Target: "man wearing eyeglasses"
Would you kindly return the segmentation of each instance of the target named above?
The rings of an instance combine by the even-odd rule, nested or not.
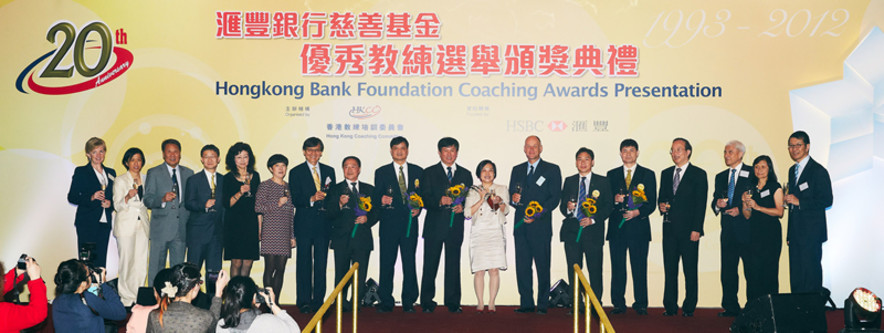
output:
[[[826,209],[832,205],[833,199],[831,180],[826,169],[809,156],[809,148],[810,142],[808,134],[803,131],[796,131],[789,137],[788,148],[791,159],[796,162],[789,170],[788,194],[783,199],[790,207],[786,240],[789,248],[790,266],[790,283],[792,292],[816,292],[822,290],[822,244],[827,240]]]

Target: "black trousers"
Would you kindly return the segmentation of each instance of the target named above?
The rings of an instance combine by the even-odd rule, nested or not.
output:
[[[219,234],[209,236],[208,238],[196,240],[192,239],[187,239],[187,262],[194,264],[198,267],[202,267],[204,261],[206,266],[206,271],[220,272],[222,265],[222,253],[223,249],[222,236]],[[197,228],[192,229],[188,228],[188,234],[200,232]]]
[[[690,240],[689,234],[685,234],[679,235],[674,232],[668,233],[664,228],[663,243],[663,253],[665,278],[663,303],[666,311],[671,312],[676,312],[678,308],[677,300],[678,296],[678,271],[679,261],[681,261],[685,280],[685,298],[682,305],[683,312],[695,312],[698,296],[698,255],[699,241],[695,242]]]
[[[357,303],[361,305],[363,297],[365,293],[365,289],[366,274],[368,270],[368,264],[371,250],[364,250],[345,248],[343,249],[334,249],[335,283],[336,286],[340,282],[349,270],[353,263],[359,263],[358,273],[345,287],[342,291],[342,297],[348,304],[352,304],[352,299],[348,300],[349,291],[351,290],[353,280],[358,284],[358,288]]]
[[[382,307],[392,308],[396,304],[392,294],[394,283],[394,275],[397,258],[401,253],[402,263],[402,274],[403,278],[401,298],[403,307],[408,307],[413,305],[417,299],[418,295],[418,286],[416,274],[416,256],[417,234],[414,229],[409,238],[402,237],[381,237],[380,242],[380,263],[379,292],[380,302]]]
[[[451,231],[444,239],[424,239],[424,247],[423,270],[421,282],[421,293],[420,298],[421,307],[425,309],[435,308],[437,303],[433,301],[436,291],[436,278],[438,271],[442,252],[444,247],[445,258],[444,273],[444,305],[451,308],[460,306],[461,298],[460,266],[461,248],[463,240],[462,233],[459,235]]]
[[[588,279],[593,292],[600,301],[603,294],[602,272],[603,260],[603,244],[592,244],[588,242],[575,242],[567,239],[564,244],[569,283],[572,289],[575,282],[574,275],[573,265],[576,264],[583,268],[584,257],[585,258],[588,275]],[[582,297],[580,299],[582,304]],[[583,290],[583,288],[578,289]]]
[[[516,232],[514,236],[516,263],[517,286],[520,294],[520,308],[535,308],[533,288],[533,273],[532,265],[536,266],[538,283],[537,300],[537,304],[536,308],[544,310],[548,308],[549,304],[550,273],[551,243],[551,236],[546,236],[528,235],[524,232]]]
[[[322,305],[325,300],[327,265],[329,245],[329,238],[323,238],[297,237],[296,260],[296,280],[297,284],[296,289],[296,305],[300,307],[308,305],[315,309]]]
[[[93,262],[96,267],[106,267],[107,254],[109,239],[111,232],[111,227],[109,223],[95,223],[89,226],[76,226],[78,247],[77,252],[85,243],[95,243],[95,247],[93,251]]]
[[[747,298],[756,293],[754,290],[755,286],[751,261],[752,259],[750,244],[738,241],[736,236],[731,232],[723,230],[720,237],[721,251],[720,260],[721,266],[720,275],[720,279],[722,287],[722,296],[721,305],[724,310],[738,313],[741,309],[738,299],[739,285],[739,278],[738,271],[739,261],[743,260],[743,270],[746,281],[746,292]]]
[[[615,308],[625,308],[626,274],[627,276],[626,263],[627,250],[629,253],[629,259],[632,276],[634,299],[633,308],[637,310],[646,310],[648,305],[647,266],[649,242],[645,240],[637,240],[632,237],[621,237],[610,240],[610,250],[612,277],[611,282],[611,300]]]
[[[818,292],[822,290],[822,268],[821,264],[822,254],[822,243],[818,242],[796,241],[790,241],[789,246],[790,268],[790,278],[791,290],[793,293],[812,292]]]
[[[782,249],[782,232],[779,223],[769,226],[763,235],[757,235],[753,232],[758,229],[753,224],[752,251],[753,251],[752,270],[751,274],[754,286],[751,291],[747,292],[749,300],[768,294],[775,294],[779,293],[779,265]]]

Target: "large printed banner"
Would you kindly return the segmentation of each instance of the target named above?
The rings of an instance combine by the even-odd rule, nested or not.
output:
[[[711,176],[725,168],[722,155],[725,142],[736,138],[747,145],[746,164],[759,155],[770,155],[782,179],[791,163],[786,149],[787,135],[799,128],[810,132],[812,156],[830,169],[835,187],[835,204],[829,212],[829,241],[824,248],[825,284],[838,299],[860,284],[882,293],[883,265],[864,260],[882,234],[872,189],[884,187],[880,160],[884,154],[882,91],[884,39],[879,28],[884,20],[884,4],[872,1],[443,1],[248,1],[178,2],[0,1],[0,106],[0,187],[6,190],[0,205],[0,259],[9,267],[22,252],[39,258],[49,282],[59,261],[76,256],[74,209],[65,198],[75,166],[87,164],[83,147],[88,137],[99,136],[109,143],[106,165],[124,173],[121,154],[131,146],[145,150],[146,168],[162,163],[160,141],[173,137],[183,142],[182,164],[199,171],[199,148],[210,142],[222,148],[222,156],[235,141],[249,142],[261,167],[274,152],[287,155],[293,166],[303,161],[301,143],[309,136],[321,137],[326,147],[322,161],[338,169],[344,156],[355,155],[362,159],[362,180],[372,183],[374,169],[390,162],[389,139],[402,134],[411,142],[409,161],[425,167],[438,162],[436,140],[447,135],[460,139],[459,165],[473,171],[479,160],[490,159],[498,165],[498,183],[508,184],[509,168],[524,161],[523,140],[530,134],[542,138],[544,159],[560,165],[564,177],[576,173],[573,154],[582,146],[595,150],[594,172],[601,174],[620,165],[618,143],[629,136],[640,143],[639,163],[657,172],[672,165],[668,150],[673,137],[686,137],[694,146],[692,161]],[[720,224],[709,210],[700,247],[700,307],[720,305]],[[650,305],[661,306],[663,283],[661,216],[653,215],[649,265]],[[474,303],[468,236],[461,259],[464,304]],[[518,304],[514,269],[504,271],[498,304]],[[567,278],[562,242],[552,237],[552,280]],[[294,303],[294,260],[290,260],[283,302]],[[787,247],[780,259],[780,291],[789,292]],[[512,217],[506,227],[508,264],[513,267]],[[369,277],[378,278],[378,251],[374,251],[368,269]],[[604,279],[609,289],[610,263],[606,252]],[[258,262],[251,273],[259,282],[264,263]],[[553,235],[557,234],[562,216],[554,211]],[[421,271],[422,241],[417,254]],[[257,168],[265,180],[270,172]]]

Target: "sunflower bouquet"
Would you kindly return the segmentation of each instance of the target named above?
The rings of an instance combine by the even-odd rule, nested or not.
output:
[[[525,209],[524,214],[524,218],[517,223],[514,227],[514,229],[517,228],[525,222],[525,218],[529,218],[534,219],[540,218],[545,209],[536,201],[530,201]]]
[[[355,207],[354,212],[357,217],[365,216],[372,210],[371,198],[366,196],[360,196],[358,199],[356,209]],[[355,224],[353,229],[351,233],[351,238],[355,238],[356,232],[360,224]]]
[[[645,191],[645,186],[642,184],[638,184],[634,190],[630,192],[627,198],[626,205],[627,203],[627,210],[634,210],[639,209],[642,205],[648,201]],[[626,219],[622,218],[618,228],[621,228],[626,221]]]
[[[453,202],[451,203],[451,207],[459,205],[463,203],[466,196],[466,192],[464,191],[465,185],[462,183],[451,187],[447,189],[445,195],[451,198]],[[453,227],[453,222],[455,213],[452,209],[449,228]]]
[[[600,196],[600,192],[597,190],[592,191],[592,197],[588,197],[581,203],[580,210],[579,219],[583,217],[591,218],[598,210],[596,205],[598,197]],[[581,227],[578,232],[575,242],[579,242],[583,231],[585,227]]]
[[[417,209],[421,209],[424,205],[423,200],[416,192],[413,191],[408,193],[407,203],[409,210],[408,214],[409,218],[407,230],[406,238],[410,237],[410,231],[412,223],[413,217],[411,210]]]

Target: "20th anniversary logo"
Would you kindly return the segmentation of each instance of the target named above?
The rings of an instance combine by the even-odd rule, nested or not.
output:
[[[51,25],[45,38],[54,45],[58,39],[57,48],[39,57],[26,67],[16,79],[16,89],[24,94],[28,93],[24,88],[25,80],[29,90],[40,94],[53,95],[71,94],[99,87],[119,77],[131,67],[133,56],[130,51],[114,45],[123,45],[127,43],[127,37],[122,28],[115,31],[115,39],[112,39],[111,31],[104,22],[97,21],[89,22],[78,31],[73,23],[66,21],[61,21]],[[73,64],[63,69],[61,64],[68,54],[72,55]],[[46,60],[50,60],[38,71],[34,69]],[[86,50],[98,50],[96,59],[90,63],[96,52]],[[116,61],[112,64],[108,65],[113,55]],[[74,69],[80,76],[74,78]],[[35,73],[39,78],[35,80]]]

